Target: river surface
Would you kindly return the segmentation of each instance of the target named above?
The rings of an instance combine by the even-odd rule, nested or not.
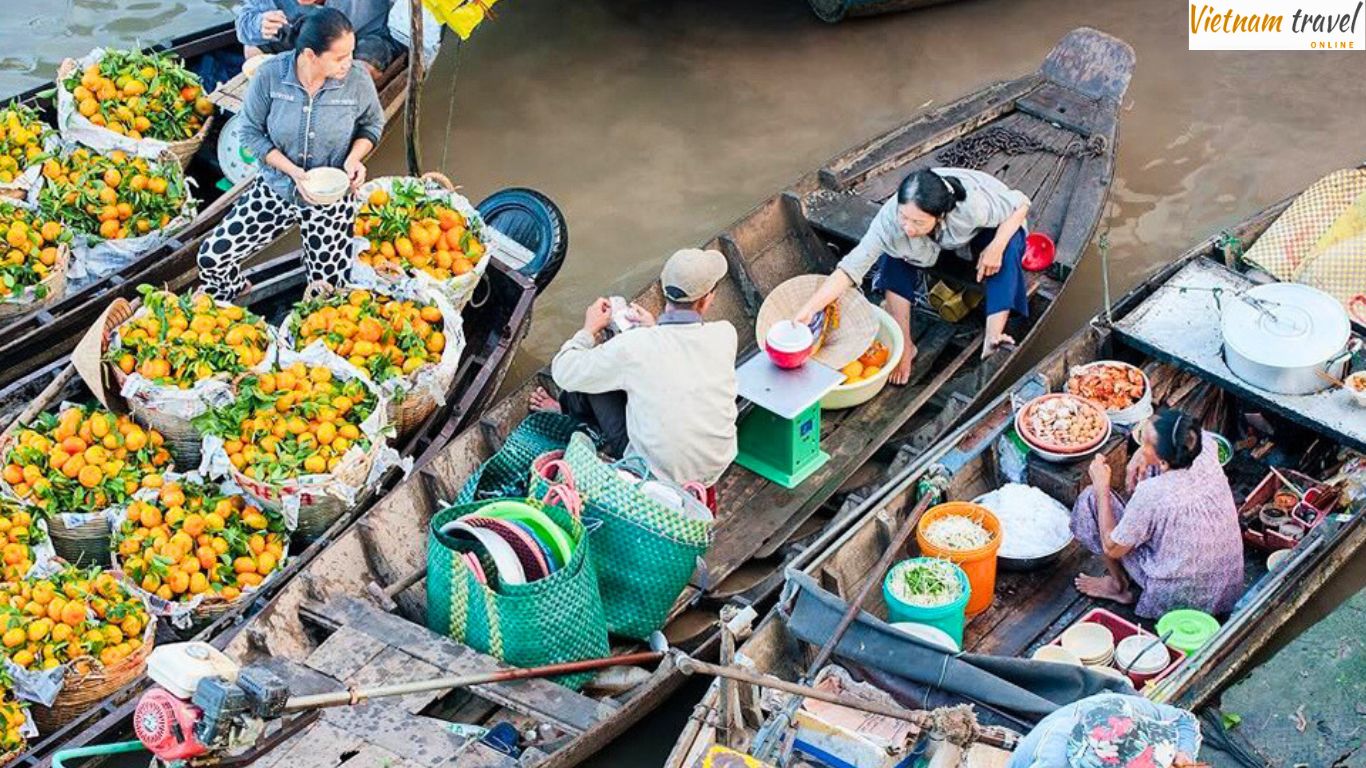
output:
[[[843,149],[894,127],[923,107],[945,103],[987,83],[1028,73],[1067,30],[1086,24],[1122,37],[1137,50],[1137,65],[1121,117],[1117,173],[1101,229],[1110,231],[1110,287],[1115,297],[1199,240],[1336,170],[1366,160],[1361,136],[1366,117],[1361,54],[1348,52],[1188,52],[1184,4],[1169,1],[965,0],[920,11],[826,26],[809,15],[802,0],[510,0],[460,49],[449,45],[427,83],[422,103],[424,164],[445,170],[474,201],[504,186],[534,186],[558,201],[568,217],[572,247],[569,262],[537,304],[534,328],[514,367],[514,378],[533,372],[581,322],[583,306],[598,295],[633,294],[650,281],[673,249],[703,242],[767,196]],[[9,0],[0,11],[0,94],[42,84],[63,56],[82,54],[95,44],[119,45],[160,40],[227,18],[228,0],[48,0],[26,4]],[[1103,305],[1099,256],[1093,252],[1084,261],[1021,367],[1058,344]],[[694,688],[593,763],[618,766],[658,764],[700,689]],[[401,137],[391,136],[372,165],[371,174],[402,171]],[[1307,614],[1318,614],[1360,586],[1365,569],[1359,565]]]

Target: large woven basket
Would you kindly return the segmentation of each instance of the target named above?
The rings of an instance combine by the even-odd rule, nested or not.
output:
[[[95,518],[76,525],[69,525],[64,519],[65,515],[54,515],[48,519],[49,534],[54,550],[58,556],[70,563],[84,567],[95,565],[106,567],[110,564],[111,538],[112,533],[108,519],[104,514],[98,514]]]
[[[290,535],[305,541],[311,541],[321,535],[336,521],[352,509],[353,505],[331,494],[310,492],[309,486],[301,487],[293,481],[279,484],[262,482],[249,478],[235,468],[230,471],[230,478],[252,498],[271,511],[282,512],[284,496],[295,495],[299,498],[297,525]],[[347,485],[359,488],[363,486],[378,455],[386,447],[383,438],[371,440],[372,444],[361,460],[341,465],[328,476]]]
[[[204,122],[198,132],[190,138],[173,142],[157,142],[166,144],[166,151],[174,155],[182,170],[186,169],[190,161],[203,143],[213,122],[213,117],[211,114]],[[64,82],[77,66],[76,60],[69,58],[62,60],[57,73],[56,88],[68,97],[73,98],[65,88]],[[111,140],[117,140],[138,142],[113,131],[90,123],[88,128],[107,134]],[[77,113],[74,119],[89,121]]]
[[[26,289],[24,299],[0,301],[0,321],[33,313],[56,303],[65,295],[67,284],[67,275],[70,258],[70,249],[65,243],[59,247],[56,262],[50,274],[42,281]],[[43,287],[47,290],[43,298],[37,298],[36,294],[39,287]]]
[[[156,619],[152,618],[144,635],[144,641],[138,651],[111,667],[104,667],[90,659],[91,670],[82,676],[69,669],[60,691],[51,707],[34,704],[31,708],[32,716],[41,733],[50,734],[101,703],[106,699],[141,676],[145,670],[147,659],[154,645]]]

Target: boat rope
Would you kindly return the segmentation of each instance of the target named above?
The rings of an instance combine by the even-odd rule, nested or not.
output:
[[[461,46],[462,41],[456,35],[454,51],[452,55],[454,59],[450,76],[450,84],[448,98],[447,113],[446,117],[440,168],[444,173],[451,173],[447,164],[455,104],[456,83],[459,70]],[[443,37],[446,31],[443,27]]]
[[[1104,136],[1097,134],[1086,137],[1075,136],[1063,147],[1059,148],[1013,128],[997,125],[970,135],[940,150],[935,157],[944,166],[979,170],[987,165],[997,154],[1018,155],[1040,153],[1054,154],[1060,157],[1095,157],[1105,151],[1107,142]]]

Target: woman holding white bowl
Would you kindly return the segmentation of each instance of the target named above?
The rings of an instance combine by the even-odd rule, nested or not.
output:
[[[357,37],[345,15],[332,8],[317,8],[306,15],[299,29],[293,52],[279,55],[262,65],[249,84],[243,106],[242,145],[259,159],[261,172],[198,251],[198,265],[205,288],[215,299],[232,301],[249,289],[241,274],[241,263],[293,226],[300,225],[309,280],[341,285],[347,281],[351,262],[350,240],[357,204],[354,192],[367,178],[363,158],[379,141],[385,120],[372,79],[353,56]],[[335,190],[322,190],[328,172],[317,169],[341,169]]]

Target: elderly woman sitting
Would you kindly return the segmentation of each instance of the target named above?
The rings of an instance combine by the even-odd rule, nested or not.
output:
[[[1111,469],[1100,455],[1088,467],[1092,484],[1076,502],[1071,521],[1072,534],[1089,550],[1104,559],[1107,573],[1099,576],[1078,575],[1076,588],[1086,595],[1127,604],[1135,601],[1134,587],[1138,587],[1136,614],[1152,618],[1176,608],[1195,608],[1215,615],[1231,611],[1243,588],[1243,549],[1233,494],[1218,460],[1216,445],[1192,417],[1178,411],[1165,411],[1142,427],[1140,448],[1130,463],[1126,478],[1127,504],[1111,489]]]

